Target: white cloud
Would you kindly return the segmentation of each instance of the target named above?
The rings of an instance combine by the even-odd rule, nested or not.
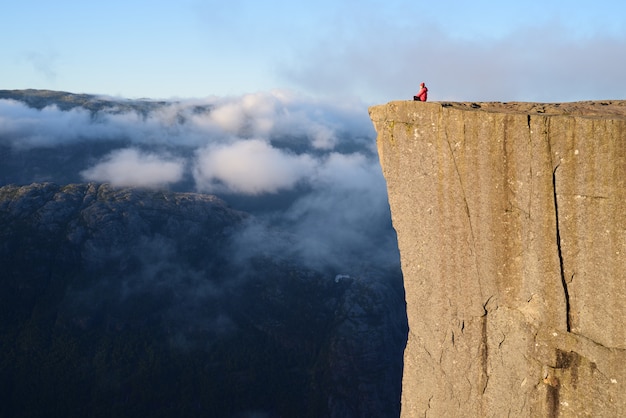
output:
[[[16,148],[21,149],[26,149],[34,147],[51,147],[62,143],[75,142],[87,138],[109,138],[121,134],[119,130],[113,131],[111,126],[91,120],[90,113],[86,109],[78,108],[62,112],[56,105],[48,106],[40,110],[30,108],[23,103],[11,100],[0,100],[0,131],[2,138]]]
[[[81,173],[82,177],[87,181],[108,182],[115,186],[133,186],[153,188],[177,182],[183,178],[184,164],[180,159],[167,159],[152,153],[142,153],[136,149],[130,148],[112,152],[101,162]]]
[[[205,148],[198,151],[196,165],[194,169],[194,177],[199,190],[213,192],[219,191],[232,192],[254,195],[265,193],[272,193],[293,188],[300,180],[310,175],[315,167],[315,162],[310,156],[293,154],[275,148],[260,139],[237,141],[229,145],[221,145]]]
[[[380,168],[377,162],[368,158],[360,153],[347,154],[335,153],[331,153],[320,168],[317,178],[322,187],[332,187],[342,189],[347,189],[362,192],[372,189],[373,185],[380,182]]]
[[[283,90],[235,97],[170,102],[149,112],[125,111],[123,99],[118,107],[93,113],[85,110],[62,111],[55,107],[39,111],[14,102],[0,101],[0,134],[0,141],[24,141],[25,137],[32,146],[48,146],[52,159],[68,160],[68,152],[73,153],[69,160],[95,159],[96,163],[86,170],[81,162],[62,167],[53,166],[39,171],[55,182],[54,171],[75,170],[71,181],[107,182],[117,186],[163,187],[170,186],[176,190],[214,193],[245,210],[252,209],[257,217],[250,227],[240,232],[240,258],[244,259],[261,247],[269,254],[296,258],[314,267],[331,265],[342,269],[350,264],[358,264],[362,253],[379,266],[397,262],[397,246],[389,232],[389,209],[386,197],[386,186],[376,154],[373,127],[364,104],[357,101],[335,101],[312,99]],[[257,206],[268,203],[260,214],[254,211]],[[77,147],[67,146],[69,142],[80,143]],[[278,222],[282,225],[280,230],[274,230]],[[25,147],[19,155],[28,155]],[[54,151],[56,144],[65,146]]]
[[[236,98],[231,98],[218,102],[210,114],[209,119],[218,127],[224,131],[233,135],[252,136],[265,136],[269,135],[273,127],[277,112],[278,98],[271,93],[257,93],[244,95]]]
[[[436,100],[514,101],[545,101],[554,102],[611,98],[616,99],[626,96],[626,85],[623,81],[623,75],[626,71],[626,37],[623,33],[596,33],[573,36],[571,29],[554,20],[524,26],[516,26],[514,30],[496,37],[480,36],[457,37],[437,24],[427,22],[416,27],[400,27],[382,21],[375,31],[364,31],[364,36],[344,39],[335,46],[330,40],[301,48],[297,57],[281,66],[280,73],[286,80],[306,91],[315,91],[321,95],[340,97],[352,95],[369,98],[368,103],[383,103],[394,100],[410,100],[422,80],[430,87],[429,99]]]
[[[319,159],[314,173],[306,179],[309,189],[279,213],[269,217],[268,223],[252,222],[238,237],[242,244],[241,248],[248,248],[278,257],[298,260],[311,267],[332,266],[338,269],[349,269],[363,262],[354,254],[368,254],[368,261],[384,268],[397,261],[397,245],[394,234],[389,234],[390,222],[385,182],[378,161],[359,153],[347,154],[333,153]],[[274,216],[279,216],[285,226],[281,233],[273,229]],[[244,252],[239,255],[245,258],[250,253]]]
[[[167,102],[155,107],[150,103],[134,102],[138,110],[127,110],[124,99],[111,100],[111,106],[92,112],[79,107],[65,112],[53,105],[39,110],[11,100],[0,100],[0,139],[17,150],[80,143],[98,142],[93,146],[88,146],[89,158],[97,158],[100,162],[79,173],[83,180],[107,182],[117,185],[156,187],[182,181],[186,167],[191,167],[197,191],[218,193],[222,192],[255,195],[291,190],[302,181],[310,182],[323,171],[321,164],[328,164],[338,156],[327,157],[339,150],[344,153],[368,150],[370,157],[375,155],[374,131],[365,106],[362,102],[319,100],[279,90],[233,97]],[[107,155],[98,150],[107,150],[119,149]]]
[[[7,141],[15,148],[25,149],[86,141],[127,141],[135,144],[193,148],[203,147],[216,142],[229,143],[234,138],[259,138],[267,140],[271,138],[292,138],[306,142],[307,146],[322,150],[332,150],[338,144],[340,136],[369,137],[374,135],[373,127],[368,117],[366,106],[362,103],[322,101],[296,95],[286,91],[272,91],[225,98],[209,98],[201,100],[186,100],[165,103],[146,113],[135,111],[126,111],[122,106],[114,105],[94,113],[82,108],[63,111],[53,105],[40,110],[31,108],[20,102],[0,99],[0,141]]]

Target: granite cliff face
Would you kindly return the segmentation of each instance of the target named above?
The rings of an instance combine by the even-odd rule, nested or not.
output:
[[[549,104],[519,103],[440,103],[394,102],[370,108],[370,115],[378,134],[378,151],[387,184],[394,228],[398,234],[410,330],[405,356],[402,403],[402,416],[614,417],[626,415],[626,195],[626,102],[620,101]]]

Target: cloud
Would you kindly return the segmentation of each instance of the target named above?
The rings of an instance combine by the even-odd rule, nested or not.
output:
[[[411,98],[420,82],[425,81],[430,88],[429,96],[432,100],[521,101],[548,101],[553,102],[625,97],[626,90],[622,75],[626,72],[626,35],[617,33],[597,33],[573,36],[571,30],[558,22],[548,21],[541,24],[524,26],[497,37],[456,37],[436,25],[423,24],[416,27],[397,26],[386,22],[376,22],[376,30],[358,30],[363,36],[351,38],[334,33],[314,45],[302,47],[294,60],[282,62],[278,75],[298,88],[333,97],[354,95],[371,98],[371,102],[380,103]]]
[[[27,173],[15,183],[29,183],[43,177],[48,181],[64,183],[85,181],[106,182],[116,186],[165,187],[178,191],[216,194],[234,207],[252,214],[244,227],[236,233],[231,256],[243,264],[261,254],[325,271],[332,270],[331,279],[337,274],[357,275],[366,267],[393,268],[399,264],[397,245],[391,223],[385,183],[376,152],[375,133],[364,103],[353,100],[325,100],[302,96],[289,91],[271,91],[233,97],[215,97],[155,104],[112,99],[111,105],[93,113],[79,108],[64,112],[53,105],[39,111],[14,102],[1,100],[0,143],[15,147],[10,152],[21,159],[14,167]],[[16,148],[19,141],[28,143],[29,147]],[[32,172],[19,167],[37,167]],[[66,173],[74,170],[75,178]],[[36,149],[46,146],[45,152]]]
[[[364,103],[356,101],[341,101],[317,100],[286,91],[272,91],[225,98],[212,97],[204,99],[163,102],[158,106],[148,101],[142,109],[140,101],[138,109],[132,110],[131,103],[121,99],[102,97],[110,104],[95,113],[79,107],[68,110],[61,110],[54,104],[39,110],[13,100],[0,100],[0,141],[10,141],[12,146],[21,148],[48,147],[75,142],[99,140],[106,141],[124,139],[136,144],[154,145],[159,144],[180,147],[199,147],[218,142],[228,142],[239,138],[304,137],[319,148],[331,149],[339,135],[349,133],[354,136],[372,136],[374,132]]]
[[[190,101],[182,103],[164,103],[159,107],[148,111],[130,110],[123,99],[101,98],[110,101],[110,106],[103,106],[101,110],[93,112],[81,107],[76,107],[69,110],[61,110],[55,103],[38,110],[16,100],[0,99],[0,143],[6,143],[17,149],[25,150],[35,148],[46,148],[75,143],[100,141],[105,142],[125,140],[136,144],[159,145],[171,145],[186,147],[206,144],[207,140],[219,137],[222,131],[204,112],[197,110],[197,106],[210,107],[213,103],[207,100],[201,103]]]
[[[375,266],[383,271],[399,264],[396,237],[392,230],[385,181],[377,159],[358,153],[348,154],[332,153],[319,159],[314,173],[306,179],[309,191],[300,194],[294,202],[277,213],[271,213],[267,216],[251,220],[246,228],[242,229],[236,239],[241,264],[247,258],[261,254],[276,259],[295,260],[310,268],[324,270],[329,268],[336,273],[363,272],[363,266]],[[281,228],[275,228],[277,217]]]
[[[315,167],[315,161],[308,155],[297,155],[274,148],[262,140],[254,139],[238,141],[229,145],[212,146],[198,151],[196,165],[194,169],[194,177],[199,190],[211,192],[220,191],[257,195],[263,193],[274,193],[280,190],[292,189],[299,181],[311,174]]]
[[[373,159],[369,159],[362,153],[343,154],[334,152],[329,154],[319,171],[316,180],[319,188],[326,188],[342,190],[353,190],[358,193],[367,193],[372,189],[374,185],[384,186],[376,163]]]
[[[181,181],[184,170],[184,163],[179,159],[168,159],[153,153],[143,153],[136,149],[130,148],[115,151],[105,157],[103,161],[80,173],[84,179],[90,181],[110,183],[115,186],[133,186],[154,188]]]
[[[258,136],[266,136],[272,131],[277,114],[277,108],[280,104],[279,97],[271,94],[263,93],[245,95],[235,100],[219,103],[211,113],[209,117],[218,127],[231,134],[243,136],[249,135]]]
[[[345,266],[358,260],[357,254],[367,254],[371,259],[367,262],[383,266],[395,260],[396,242],[385,242],[385,237],[389,236],[389,209],[385,181],[377,160],[358,153],[348,155],[333,153],[325,159],[312,182],[313,190],[302,197],[289,208],[284,215],[292,224],[292,229],[299,238],[291,249],[305,259],[317,266],[324,265]]]
[[[54,147],[61,143],[71,143],[90,138],[107,138],[118,137],[123,134],[120,130],[116,130],[111,126],[91,119],[90,113],[86,109],[78,108],[62,112],[56,105],[51,105],[39,110],[27,106],[23,103],[12,100],[0,100],[0,142],[5,142],[18,149],[27,149],[35,147]]]

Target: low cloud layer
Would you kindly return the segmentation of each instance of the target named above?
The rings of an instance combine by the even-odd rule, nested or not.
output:
[[[129,148],[115,151],[108,155],[100,162],[94,166],[80,173],[85,180],[103,183],[110,183],[115,186],[136,186],[154,188],[177,182],[183,178],[184,162],[179,159],[171,159],[151,153],[145,153],[133,148]]]
[[[305,178],[310,177],[316,164],[314,159],[307,154],[297,155],[274,148],[267,142],[255,139],[238,141],[231,144],[205,148],[198,151],[194,171],[194,177],[199,190],[208,192],[223,191],[255,195],[265,193],[274,193],[284,189],[288,190]]]
[[[397,246],[391,224],[385,184],[375,148],[375,132],[364,104],[350,101],[339,102],[325,101],[298,96],[287,92],[267,92],[235,97],[169,102],[158,104],[109,99],[106,105],[95,111],[78,107],[64,111],[53,105],[37,110],[11,100],[0,100],[0,148],[22,161],[15,168],[33,167],[33,178],[23,177],[20,181],[82,182],[87,181],[127,186],[216,194],[237,208],[252,212],[255,216],[236,236],[236,255],[243,265],[247,259],[263,254],[346,275],[365,264],[386,268],[398,264]]]
[[[245,95],[241,97],[172,102],[143,113],[129,110],[114,102],[95,113],[79,107],[64,112],[53,104],[38,111],[14,100],[0,100],[0,144],[22,151],[78,144],[94,144],[121,143],[124,147],[114,149],[80,172],[84,180],[136,186],[159,187],[178,182],[186,175],[193,177],[197,191],[209,192],[220,191],[255,195],[289,189],[310,176],[325,154],[333,152],[336,147],[351,144],[361,149],[355,152],[371,152],[374,132],[364,104],[323,102],[299,97],[283,91]],[[363,147],[365,137],[369,140],[368,148]]]

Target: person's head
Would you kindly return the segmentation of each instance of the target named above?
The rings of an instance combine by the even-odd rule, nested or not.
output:
[[[425,83],[423,81],[421,84],[420,82],[420,87],[425,87]]]

